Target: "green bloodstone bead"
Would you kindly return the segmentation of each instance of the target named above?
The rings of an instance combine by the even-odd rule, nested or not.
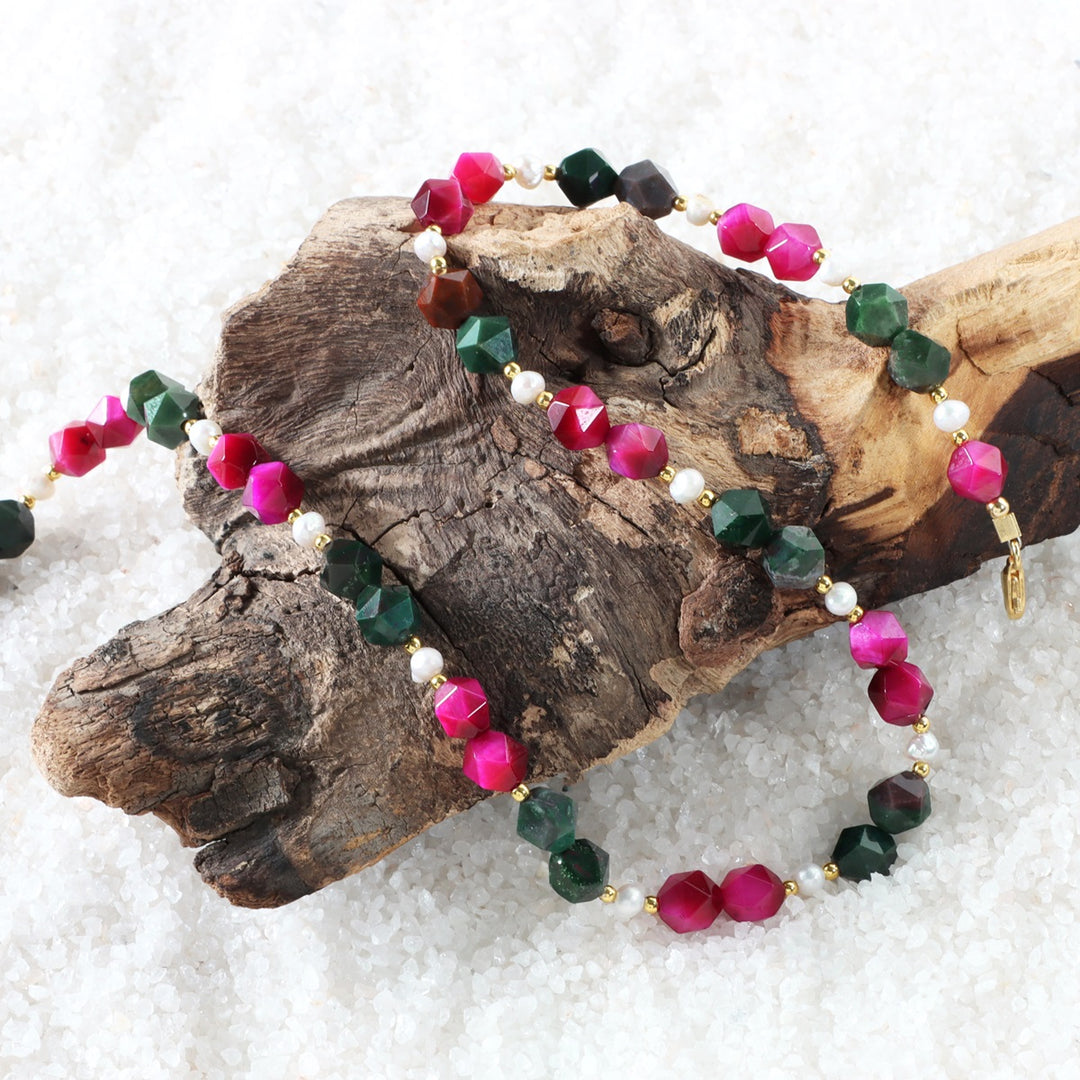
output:
[[[930,816],[931,810],[930,790],[926,780],[911,771],[904,771],[881,781],[869,790],[867,797],[870,815],[875,825],[890,834],[897,834],[919,826]]]
[[[944,382],[949,373],[951,362],[950,351],[940,344],[914,330],[908,329],[898,333],[892,340],[888,365],[888,372],[894,383],[903,388],[922,393]]]
[[[614,194],[618,176],[614,169],[597,150],[586,148],[565,157],[558,167],[557,183],[569,201],[577,207],[585,207]]]
[[[501,372],[506,365],[516,360],[518,353],[517,340],[508,318],[501,316],[469,316],[457,331],[456,342],[458,353],[467,371],[480,374]]]
[[[184,423],[204,417],[203,406],[197,395],[180,387],[168,389],[145,402],[144,410],[147,438],[170,449],[175,449],[189,438],[184,430]]]
[[[365,587],[379,584],[382,570],[382,560],[375,551],[360,541],[339,539],[333,541],[324,551],[326,564],[320,578],[321,585],[332,593],[355,603]]]
[[[25,552],[33,543],[35,536],[35,525],[32,512],[23,502],[14,500],[2,500],[0,504],[0,559],[16,558]]]
[[[184,389],[180,383],[154,370],[148,370],[130,381],[126,412],[129,417],[142,425],[146,426],[145,406],[148,401],[170,389]]]
[[[886,284],[876,283],[859,286],[851,293],[846,304],[847,330],[860,340],[870,345],[879,346],[889,345],[899,332],[908,326],[908,305],[903,295]]]
[[[836,864],[842,877],[855,881],[865,880],[875,873],[887,875],[897,856],[896,844],[891,835],[882,829],[873,825],[862,825],[847,828],[842,831],[832,854],[831,861]]]
[[[356,618],[365,639],[374,645],[399,645],[409,640],[420,628],[420,611],[409,589],[404,586],[386,586],[373,585],[365,587],[357,599]]]
[[[572,903],[586,902],[598,898],[607,884],[609,857],[607,852],[585,839],[578,839],[562,852],[552,854],[549,861],[549,881],[553,889],[562,897]]]
[[[753,548],[765,546],[773,535],[774,529],[767,507],[761,494],[755,489],[733,489],[720,494],[711,509],[713,531],[718,541],[738,547]]]
[[[777,588],[812,588],[824,573],[825,561],[824,549],[810,528],[803,526],[786,526],[775,534],[765,550],[764,568]]]
[[[533,788],[528,798],[518,806],[517,835],[540,849],[560,854],[575,842],[576,808],[574,802],[570,797],[543,787]]]

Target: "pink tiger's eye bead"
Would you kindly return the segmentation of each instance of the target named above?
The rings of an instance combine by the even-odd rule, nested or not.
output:
[[[880,668],[905,661],[908,654],[908,638],[897,618],[890,612],[873,610],[865,612],[860,620],[849,627],[849,639],[852,656],[858,666],[864,669]]]
[[[772,216],[767,211],[747,203],[740,203],[723,212],[717,226],[719,243],[724,254],[748,262],[756,261],[765,256],[767,243],[775,228]]]
[[[103,462],[106,456],[105,448],[97,441],[93,432],[86,423],[71,423],[49,437],[49,443],[52,465],[57,472],[72,477],[81,477]]]
[[[975,440],[969,440],[956,447],[951,456],[947,471],[948,479],[956,494],[971,500],[984,503],[992,502],[1000,496],[1003,490],[1008,471],[1007,464],[1000,450],[991,444]]]
[[[656,894],[658,916],[676,933],[685,933],[708,928],[716,919],[722,908],[719,887],[701,870],[670,875]]]
[[[230,434],[226,433],[218,438],[207,459],[208,469],[220,486],[228,491],[242,488],[246,485],[250,471],[256,465],[270,460],[269,456],[252,434]]]
[[[454,235],[463,232],[473,213],[473,204],[465,195],[457,178],[444,179],[428,179],[422,185],[410,205],[422,226],[438,225],[444,236]]]
[[[631,423],[611,427],[606,444],[610,468],[618,474],[633,479],[643,479],[658,476],[668,462],[668,452],[665,435],[658,429],[644,424]]]
[[[578,451],[601,446],[608,437],[610,426],[605,406],[599,397],[587,386],[571,386],[556,393],[548,408],[547,415],[553,434],[568,449]]]
[[[474,678],[449,678],[436,690],[434,698],[434,712],[449,738],[470,739],[489,728],[490,721],[488,699],[479,681]]]
[[[304,483],[288,466],[281,462],[269,462],[255,465],[250,470],[242,499],[243,505],[255,515],[263,524],[270,525],[284,523],[293,510],[299,507],[303,499]]]
[[[885,722],[898,726],[908,726],[915,723],[924,712],[933,697],[934,691],[924,673],[914,664],[904,662],[880,668],[875,674],[868,687],[868,694],[873,705]]]
[[[465,746],[463,768],[465,775],[480,787],[492,791],[507,792],[512,790],[525,779],[528,762],[528,751],[525,746],[503,733],[488,729],[469,739]]]
[[[107,449],[129,446],[143,429],[142,425],[128,416],[120,399],[114,396],[104,396],[85,422],[98,444]]]
[[[769,918],[779,910],[786,897],[784,885],[781,879],[764,865],[756,864],[734,869],[728,873],[720,884],[719,891],[723,909],[734,921],[761,921]]]
[[[502,163],[492,153],[461,153],[452,172],[453,177],[458,181],[465,197],[475,204],[484,204],[496,195],[505,182]]]
[[[772,271],[778,280],[806,281],[815,275],[819,267],[812,256],[823,246],[815,229],[810,225],[785,223],[776,228],[768,238],[765,250]]]

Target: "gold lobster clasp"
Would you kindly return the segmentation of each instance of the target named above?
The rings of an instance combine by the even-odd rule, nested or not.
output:
[[[1000,498],[986,505],[1000,541],[1009,545],[1009,555],[1001,576],[1004,601],[1007,614],[1011,620],[1019,619],[1024,613],[1026,606],[1026,585],[1021,553],[1021,531],[1017,520],[1005,499]]]

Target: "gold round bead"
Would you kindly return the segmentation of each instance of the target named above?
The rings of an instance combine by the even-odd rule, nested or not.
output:
[[[617,899],[618,893],[617,889],[610,885],[606,885],[599,897],[601,901],[608,904],[612,903]]]
[[[517,175],[517,171],[516,167],[510,164],[503,163],[503,171],[504,181],[507,182],[513,181]]]
[[[993,518],[1000,518],[1010,513],[1010,505],[1007,500],[1002,497],[998,498],[986,504],[988,511]]]
[[[823,870],[826,880],[832,881],[837,879],[839,877],[840,873],[839,867],[833,862],[829,862],[823,865]]]
[[[658,912],[658,901],[656,896],[652,895],[647,895],[644,900],[643,909],[647,914],[656,915]]]
[[[709,219],[710,224],[714,225],[718,225],[722,217],[722,213],[715,209],[710,212]]]
[[[504,366],[503,371],[504,375],[509,379],[512,379],[522,372],[520,365],[515,362],[510,362]]]
[[[662,469],[658,475],[658,477],[662,482],[670,484],[676,475],[676,471],[672,466],[668,465]]]
[[[554,395],[549,391],[544,391],[537,396],[536,403],[540,408],[546,411],[549,407],[553,399]]]
[[[441,227],[437,224],[432,224],[427,227],[428,230],[441,235],[442,231]]]
[[[211,451],[212,451],[217,444],[221,436],[215,434],[211,434],[207,439],[207,443]]]
[[[674,211],[681,212],[685,212],[687,208],[688,202],[687,197],[679,195],[673,199],[672,207]]]
[[[859,280],[853,277],[848,277],[843,280],[841,287],[846,294],[851,295],[855,290],[859,288],[860,284]]]
[[[788,897],[798,895],[799,891],[797,882],[793,880],[785,880],[783,883],[785,894]]]
[[[62,474],[53,467],[50,467],[46,474],[47,477],[50,481],[55,482],[60,479]]]
[[[819,266],[825,262],[829,254],[826,248],[818,248],[814,253],[812,257],[814,263]]]
[[[22,495],[20,500],[27,509],[32,511],[36,505],[37,500],[31,495]]]
[[[183,425],[183,430],[186,435],[190,435],[191,430],[198,421],[197,419],[188,419]]]
[[[912,726],[912,730],[917,734],[923,734],[930,730],[931,723],[928,717],[923,713]]]
[[[553,181],[557,180],[559,175],[557,167],[552,165],[545,165],[543,176],[544,180],[549,181]]]
[[[431,678],[429,682],[433,689],[438,689],[448,681],[446,675],[439,673]]]
[[[287,519],[287,523],[291,525],[295,523],[304,514],[298,507],[290,512]]]
[[[921,778],[926,778],[930,772],[930,765],[924,761],[916,761],[912,766],[911,771]]]
[[[315,550],[322,552],[333,542],[332,537],[324,533],[320,533],[315,538],[313,542],[313,546]]]
[[[711,508],[717,499],[717,494],[708,488],[698,497],[697,501],[701,506],[707,509]]]
[[[515,801],[520,803],[526,801],[530,796],[531,792],[527,785],[521,783],[511,790],[511,794]]]
[[[932,401],[935,405],[940,404],[950,397],[944,386],[938,385],[930,389],[928,393]]]
[[[952,434],[952,440],[956,446],[961,446],[969,440],[969,436],[965,429],[960,429]]]
[[[822,575],[818,580],[815,587],[818,593],[824,595],[833,587],[833,581],[828,575]]]
[[[857,604],[847,616],[849,623],[854,624],[858,623],[863,617],[865,613],[863,608]]]
[[[444,256],[435,256],[430,261],[430,270],[434,275],[439,276],[446,273],[448,269],[448,262]]]
[[[423,647],[421,639],[414,635],[405,642],[403,648],[409,655],[413,655]]]

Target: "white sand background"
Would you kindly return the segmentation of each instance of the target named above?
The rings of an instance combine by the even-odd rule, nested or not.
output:
[[[168,454],[143,442],[40,507],[40,541],[22,561],[0,565],[0,1069],[9,1080],[558,1076],[1080,1077],[1080,854],[1077,850],[1080,543],[1062,538],[1029,552],[1030,615],[1013,627],[1001,611],[996,568],[899,606],[914,652],[937,685],[936,728],[944,743],[933,818],[903,840],[895,874],[789,906],[767,927],[718,923],[711,932],[678,938],[647,916],[625,923],[600,903],[567,908],[535,874],[542,862],[518,847],[507,797],[440,825],[366,872],[277,912],[235,911],[204,887],[166,826],[53,793],[31,763],[27,732],[55,672],[126,624],[182,601],[215,567],[215,551],[182,515]],[[550,159],[598,144],[620,165],[649,155],[723,206],[746,198],[819,229],[827,245],[848,249],[864,278],[902,284],[1080,213],[1080,13],[1074,3],[475,3],[0,2],[0,496],[46,458],[46,435],[152,364],[195,384],[213,351],[221,311],[273,275],[332,201],[355,194],[409,194],[468,148]],[[838,829],[858,817],[866,784],[903,767],[902,741],[874,724],[840,626],[759,660],[719,697],[695,707],[658,744],[592,774],[576,788],[583,832],[612,852],[612,880],[655,887],[669,871],[759,858],[785,873],[828,852]],[[714,239],[677,221],[666,226],[715,252]],[[1037,505],[1040,492],[1011,489],[1017,507]],[[927,421],[911,438],[941,438]]]

